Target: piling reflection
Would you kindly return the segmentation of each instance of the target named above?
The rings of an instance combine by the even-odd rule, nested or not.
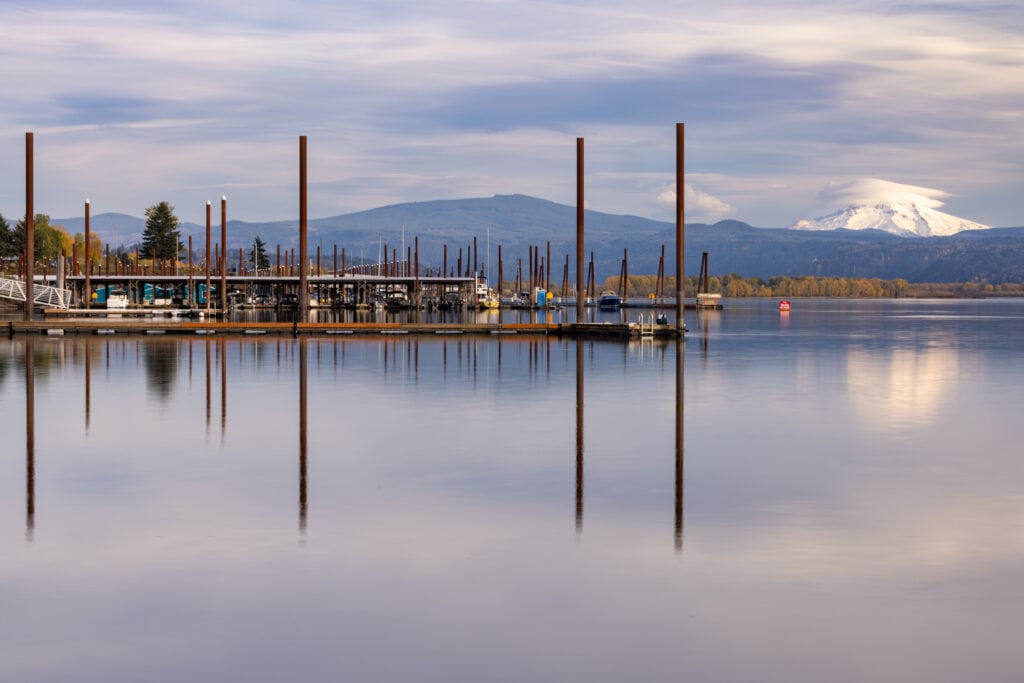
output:
[[[617,357],[619,350],[593,341],[577,340],[566,342],[553,337],[507,336],[428,340],[410,338],[380,339],[342,337],[259,340],[212,336],[176,340],[121,337],[107,339],[86,337],[41,343],[31,337],[24,337],[24,365],[26,389],[26,536],[31,540],[34,529],[35,490],[34,445],[34,392],[36,375],[45,376],[46,368],[65,353],[83,366],[85,435],[89,435],[92,419],[109,416],[108,394],[103,392],[94,417],[94,379],[99,376],[104,385],[120,382],[119,371],[139,378],[151,402],[161,406],[170,401],[194,403],[195,420],[204,420],[207,438],[212,427],[215,394],[219,383],[221,446],[231,445],[227,437],[229,362],[241,375],[252,371],[258,379],[276,374],[278,383],[290,384],[289,375],[298,371],[298,525],[301,536],[307,532],[309,505],[309,440],[320,435],[317,424],[310,435],[309,414],[309,378],[311,353],[316,376],[328,377],[333,365],[334,383],[344,381],[346,358],[351,357],[381,371],[385,384],[397,379],[414,391],[424,378],[435,381],[430,390],[440,389],[457,372],[457,384],[472,387],[499,382],[506,392],[532,391],[526,385],[538,386],[575,372],[574,529],[581,536],[584,527],[586,475],[586,373],[601,355]],[[683,546],[683,346],[676,344],[675,540],[677,550]],[[649,345],[641,347],[641,364],[657,363],[659,351],[662,369],[668,364],[668,344]],[[177,375],[186,371],[200,373],[203,388],[197,385],[175,398]],[[252,414],[252,398],[245,390],[234,393],[236,421]],[[626,345],[624,353],[631,358],[634,346]],[[249,422],[242,429],[252,436]]]
[[[91,367],[92,341],[91,337],[86,337],[84,354],[85,376],[85,424],[86,434],[89,430],[91,415]]]
[[[211,341],[208,336],[204,341],[205,349],[205,403],[206,433],[208,437],[210,429],[212,409],[211,404],[211,381],[212,377],[211,356]]]
[[[674,537],[676,552],[682,552],[684,537],[684,410],[685,346],[684,340],[680,340],[675,343],[676,355],[675,435],[675,516]]]
[[[307,417],[307,341],[304,337],[297,340],[299,357],[299,510],[299,525],[300,533],[305,534],[307,522]]]
[[[575,520],[577,533],[582,533],[584,505],[584,363],[583,342],[580,338],[575,341],[576,407],[576,477]]]
[[[221,380],[221,440],[224,440],[226,434],[227,412],[227,373],[226,340],[219,338],[218,343],[220,358]]]
[[[34,424],[35,398],[34,394],[35,382],[34,340],[29,337],[25,340],[24,351],[24,366],[26,401],[26,529],[26,539],[30,542],[34,540],[35,514],[35,433]]]

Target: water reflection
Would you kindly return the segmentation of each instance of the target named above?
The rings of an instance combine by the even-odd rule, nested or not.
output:
[[[298,340],[299,352],[299,525],[300,533],[305,534],[307,521],[307,437],[308,402],[307,379],[308,364],[307,353],[307,341],[304,337]]]
[[[173,395],[178,373],[187,372],[191,377],[197,345],[202,355],[204,385],[201,393],[206,435],[210,434],[215,387],[219,378],[221,445],[227,437],[229,382],[229,350],[238,349],[238,365],[243,371],[250,366],[259,375],[261,358],[271,357],[278,376],[297,361],[298,387],[298,437],[299,531],[304,535],[308,524],[309,450],[309,355],[314,354],[317,374],[324,362],[333,367],[334,378],[345,369],[350,347],[360,348],[360,357],[367,348],[376,348],[385,383],[390,372],[416,388],[420,380],[421,339],[407,338],[381,341],[355,338],[250,340],[206,337],[201,339],[169,340],[116,339],[102,340],[89,337],[44,345],[44,365],[50,365],[55,357],[63,357],[63,348],[71,348],[73,360],[83,363],[84,435],[88,437],[92,423],[95,362],[100,362],[109,382],[111,369],[116,363],[123,367],[134,350],[136,365],[145,379],[146,390],[160,405],[167,405]],[[578,340],[566,345],[554,338],[502,336],[492,339],[473,338],[443,339],[426,345],[440,355],[439,374],[444,382],[453,368],[473,386],[488,376],[501,381],[504,365],[512,361],[526,372],[509,377],[510,382],[551,382],[553,345],[573,349],[575,365],[575,478],[574,507],[576,532],[582,534],[585,508],[585,385],[587,347],[592,357],[596,343]],[[39,345],[31,336],[24,339],[24,367],[26,387],[26,407],[27,537],[33,536],[35,499],[34,436],[34,393]],[[675,546],[682,548],[682,516],[683,346],[677,345]],[[628,363],[634,344],[622,345],[624,362]],[[638,346],[641,363],[649,352],[646,343]],[[662,358],[667,346],[660,345]]]
[[[85,396],[85,425],[86,433],[88,434],[91,416],[91,389],[92,341],[91,337],[86,337],[84,354],[85,374],[84,388]]]
[[[204,341],[205,349],[204,359],[205,361],[205,407],[206,431],[207,437],[209,434],[212,414],[211,389],[212,369],[211,356],[211,341],[208,336]]]
[[[221,380],[221,440],[223,441],[226,435],[227,415],[227,341],[222,338],[217,340],[218,349],[220,358]]]
[[[153,340],[141,345],[148,386],[151,392],[164,403],[169,399],[178,378],[179,368],[180,342],[176,340]]]
[[[34,539],[35,519],[35,373],[34,340],[28,337],[24,347],[25,406],[26,426],[26,538],[30,543]]]
[[[684,523],[684,403],[685,393],[684,389],[685,377],[685,344],[682,340],[675,344],[676,357],[675,394],[675,518],[674,535],[675,547],[678,552],[683,552]]]
[[[575,343],[576,407],[576,483],[575,516],[577,533],[581,533],[583,524],[584,488],[584,365],[583,340],[577,339]]]
[[[876,429],[891,429],[910,425],[925,426],[934,423],[956,389],[959,370],[959,350],[942,346],[899,348],[883,351],[854,348],[848,352],[846,373],[850,397],[854,410],[866,427]]]
[[[15,338],[0,347],[7,373],[0,415],[11,453],[0,461],[4,610],[10,624],[0,655],[10,680],[118,680],[125,652],[157,682],[237,677],[261,682],[292,670],[303,680],[407,680],[429,667],[439,679],[483,679],[507,663],[507,643],[515,641],[518,678],[665,679],[681,662],[707,680],[825,680],[855,660],[854,678],[957,681],[981,662],[996,678],[1019,681],[1024,661],[1012,647],[1020,612],[1011,599],[1022,577],[1022,471],[1019,466],[1020,322],[998,344],[958,346],[954,355],[918,340],[887,344],[862,323],[837,331],[847,315],[812,327],[807,311],[794,312],[789,331],[779,335],[777,310],[745,324],[742,311],[716,317],[678,346],[505,338],[179,338],[179,373],[194,359],[195,387],[179,379],[166,400],[150,390],[144,338]],[[227,392],[221,392],[222,442],[205,435],[224,381],[231,384],[231,430],[226,432]],[[858,403],[873,395],[881,402],[874,418],[888,429],[865,429]],[[903,399],[916,406],[898,421],[878,415]],[[927,429],[897,429],[899,421],[923,418]],[[690,373],[690,409],[684,412],[686,371]],[[26,450],[20,449],[24,399]]]

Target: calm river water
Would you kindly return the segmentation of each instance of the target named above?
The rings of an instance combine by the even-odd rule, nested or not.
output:
[[[266,338],[17,337],[0,342],[0,681],[906,681],[1023,680],[1024,652],[1019,645],[1024,591],[1024,473],[1021,408],[1024,403],[1024,301],[794,301],[792,314],[779,314],[773,301],[738,301],[721,312],[689,316],[686,342],[575,342],[544,337]]]

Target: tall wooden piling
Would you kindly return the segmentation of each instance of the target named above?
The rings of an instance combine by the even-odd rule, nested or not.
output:
[[[577,323],[583,322],[584,314],[584,227],[584,138],[578,136],[577,141],[577,187],[576,238],[577,256],[576,260],[577,278],[577,286],[576,319]]]
[[[189,308],[194,307],[193,273],[193,247],[192,236],[190,233],[188,243],[188,273],[187,296],[187,300]]]
[[[221,228],[220,259],[220,274],[221,278],[220,287],[220,308],[222,317],[227,315],[227,282],[226,275],[227,255],[226,232],[226,196],[222,196],[221,203]]]
[[[86,199],[84,205],[84,216],[85,220],[84,227],[84,256],[85,260],[84,267],[84,287],[85,309],[91,308],[90,257],[90,239],[91,235],[90,226],[90,200]]]
[[[205,308],[209,312],[211,293],[211,202],[207,199],[206,207],[205,253],[204,258],[206,263],[205,272]]]
[[[545,271],[546,275],[545,282],[545,290],[550,293],[551,289],[551,245],[550,241],[546,241],[546,246]]]
[[[307,322],[309,309],[308,285],[307,222],[308,215],[307,192],[307,136],[303,135],[299,139],[299,190],[300,198],[299,237],[299,304],[300,318],[302,322]]]
[[[676,128],[676,242],[677,251],[676,256],[677,319],[676,323],[677,331],[682,332],[686,329],[684,319],[684,287],[683,283],[684,273],[685,230],[684,201],[685,188],[684,177],[684,162],[685,150],[684,146],[685,130],[685,123],[677,123]]]
[[[25,223],[26,227],[24,256],[25,264],[25,286],[26,298],[24,312],[25,321],[32,321],[34,312],[34,169],[34,134],[26,131],[25,148],[25,180],[26,204]]]

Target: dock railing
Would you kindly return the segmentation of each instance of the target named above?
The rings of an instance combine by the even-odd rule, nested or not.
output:
[[[66,309],[70,307],[72,296],[71,290],[63,289],[42,284],[34,283],[33,292],[33,299],[34,303],[44,307]],[[24,281],[7,278],[0,278],[0,297],[21,302],[26,302],[26,289]]]

